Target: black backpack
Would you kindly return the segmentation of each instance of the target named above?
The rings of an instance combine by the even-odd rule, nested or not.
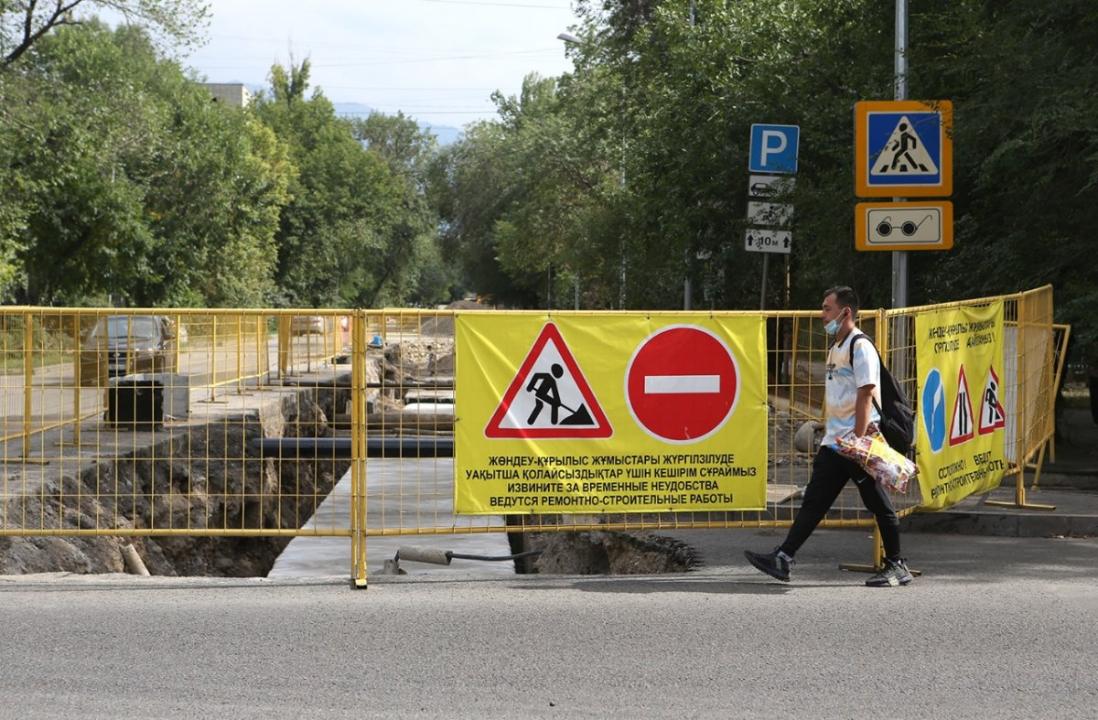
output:
[[[903,389],[886,367],[882,358],[880,362],[880,371],[881,385],[880,389],[881,405],[873,398],[874,404],[880,416],[879,428],[885,439],[892,448],[902,454],[907,455],[913,445],[915,429],[914,425],[915,413]],[[850,363],[853,368],[855,343],[866,335],[860,334],[852,339],[850,350]]]

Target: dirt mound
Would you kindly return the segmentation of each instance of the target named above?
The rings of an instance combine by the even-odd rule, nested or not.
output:
[[[697,552],[691,547],[673,538],[652,533],[595,531],[589,532],[533,533],[525,538],[524,546],[526,550],[541,550],[542,554],[532,563],[527,572],[550,574],[616,575],[639,574],[683,573],[700,564]]]
[[[452,338],[443,337],[427,338],[407,338],[400,343],[386,346],[384,357],[383,376],[386,382],[399,385],[416,380],[442,375],[447,376],[454,374],[454,343]]]
[[[446,311],[461,310],[483,310],[488,309],[483,305],[474,301],[466,300],[458,300],[449,304],[436,316],[430,317],[421,324],[420,332],[424,335],[429,335],[447,337],[452,337],[454,333],[454,318]]]
[[[447,309],[454,310],[481,310],[486,309],[485,306],[475,301],[465,300],[457,300],[446,306]]]

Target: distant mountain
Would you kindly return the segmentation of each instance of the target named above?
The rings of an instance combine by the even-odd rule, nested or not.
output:
[[[351,117],[366,117],[375,110],[371,107],[365,104],[350,102],[333,102],[334,108],[337,115]]]
[[[439,146],[445,146],[453,143],[461,138],[463,131],[457,128],[446,126],[420,125],[426,130],[434,134],[438,140]]]
[[[462,133],[460,129],[448,126],[437,126],[417,120],[420,128],[433,134],[437,137],[440,146],[448,145],[458,140]],[[336,114],[345,117],[366,117],[375,110],[366,104],[351,102],[337,102],[333,103]],[[405,114],[412,116],[411,112]]]
[[[462,135],[462,130],[451,126],[435,125],[417,120],[418,125],[423,129],[435,135],[440,146],[445,146],[456,142]],[[371,107],[362,103],[348,102],[334,102],[334,108],[337,115],[347,117],[365,117],[375,110]],[[236,80],[224,81],[230,83],[241,82],[254,95],[269,89],[267,85],[254,83],[246,83]]]

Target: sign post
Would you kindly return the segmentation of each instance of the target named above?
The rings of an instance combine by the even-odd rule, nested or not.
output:
[[[752,124],[751,129],[749,170],[752,174],[749,181],[748,228],[745,234],[745,251],[764,253],[760,299],[760,309],[766,309],[766,290],[770,253],[782,253],[788,256],[791,251],[792,235],[787,229],[793,214],[793,205],[772,202],[783,194],[792,190],[797,169],[799,146],[799,125]]]
[[[895,91],[895,100],[900,101],[905,100],[907,95],[907,23],[908,15],[907,0],[896,0],[895,21]],[[892,257],[892,308],[906,307],[908,303],[908,259],[906,251],[901,250],[894,253]],[[898,202],[903,199],[898,197],[893,199]]]

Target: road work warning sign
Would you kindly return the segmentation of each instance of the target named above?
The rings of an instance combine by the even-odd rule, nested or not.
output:
[[[487,437],[563,438],[610,437],[612,429],[582,372],[561,336],[555,324],[547,322],[504,395],[485,431]]]
[[[1003,360],[1003,303],[999,301],[986,306],[921,313],[915,317],[919,408],[917,443],[920,487],[925,508],[938,509],[948,507],[970,495],[986,492],[999,486],[1005,470],[1005,428],[1007,412],[999,378]]]
[[[762,318],[679,313],[651,316],[636,314],[556,315],[461,313],[456,319],[455,438],[455,511],[460,514],[524,514],[743,510],[765,508],[767,413],[765,382],[765,328]]]

